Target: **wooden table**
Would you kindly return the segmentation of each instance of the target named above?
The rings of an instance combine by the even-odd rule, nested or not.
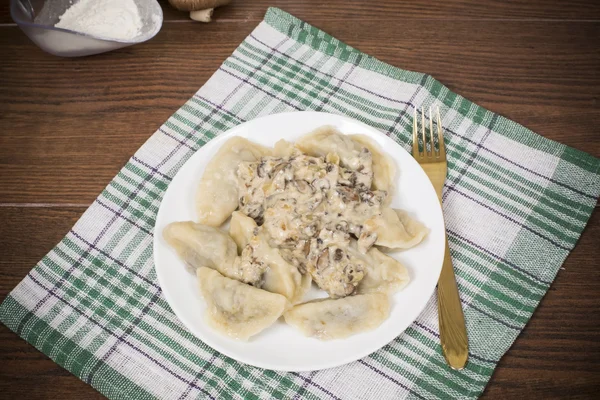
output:
[[[210,77],[221,63],[261,20],[268,6],[278,6],[355,47],[395,66],[431,74],[456,92],[485,107],[517,121],[547,137],[600,157],[600,3],[595,0],[570,2],[542,0],[483,1],[479,0],[409,1],[382,0],[370,3],[359,0],[304,1],[292,0],[238,0],[215,12],[216,21],[209,24],[194,23],[162,1],[166,19],[160,33],[148,43],[84,59],[62,59],[41,52],[11,21],[6,0],[0,9],[0,302],[45,253],[57,243],[139,146]],[[484,394],[484,399],[590,397],[600,390],[600,276],[599,260],[600,212],[596,211],[578,243],[526,329],[501,361]],[[99,398],[103,397],[4,327],[0,325],[0,398]]]

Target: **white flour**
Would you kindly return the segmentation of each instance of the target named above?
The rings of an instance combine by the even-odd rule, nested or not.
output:
[[[78,2],[70,6],[63,15],[60,16],[60,21],[54,26],[58,27],[105,38],[121,40],[130,40],[140,35],[143,25],[138,8],[133,0],[79,0]]]

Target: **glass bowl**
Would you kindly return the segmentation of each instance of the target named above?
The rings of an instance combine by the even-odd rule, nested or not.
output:
[[[12,18],[28,37],[43,50],[53,55],[65,57],[76,57],[97,54],[125,47],[144,42],[154,37],[161,29],[163,18],[162,9],[156,0],[133,0],[138,7],[143,24],[141,34],[130,40],[119,40],[95,36],[53,26],[59,21],[59,17],[74,3],[79,0],[11,0],[10,9]]]

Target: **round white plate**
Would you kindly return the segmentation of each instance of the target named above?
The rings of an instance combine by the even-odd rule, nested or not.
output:
[[[294,112],[271,115],[244,123],[210,141],[194,154],[179,171],[169,186],[158,212],[154,235],[154,257],[157,276],[165,297],[175,314],[192,333],[212,348],[238,361],[262,368],[285,371],[305,371],[329,368],[357,360],[381,348],[403,332],[416,318],[423,309],[433,292],[440,274],[444,251],[444,225],[442,213],[435,191],[424,172],[412,156],[392,140],[371,127],[347,117],[319,112]],[[391,253],[409,269],[411,281],[404,290],[394,295],[389,318],[375,330],[340,340],[324,341],[306,337],[280,320],[247,342],[237,341],[214,331],[204,323],[205,304],[199,292],[195,277],[186,271],[184,265],[163,239],[162,232],[166,225],[175,221],[196,220],[194,200],[199,181],[207,164],[224,142],[233,136],[240,136],[270,147],[281,139],[292,141],[322,125],[333,125],[343,132],[365,134],[377,142],[395,160],[398,169],[392,206],[407,210],[430,229],[430,233],[421,244],[409,250]]]

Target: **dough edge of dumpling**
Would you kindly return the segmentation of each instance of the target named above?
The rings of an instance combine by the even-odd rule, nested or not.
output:
[[[283,316],[286,323],[299,331],[306,336],[325,341],[340,339],[371,331],[379,327],[389,316],[391,308],[391,303],[390,296],[382,293],[369,293],[367,294],[359,294],[336,299],[328,298],[314,300],[304,303],[295,305],[284,312]],[[307,307],[314,307],[320,303],[333,302],[344,302],[355,301],[360,298],[364,298],[371,303],[371,306],[375,306],[374,312],[369,315],[376,319],[372,322],[365,326],[361,325],[360,322],[364,322],[364,317],[358,321],[354,320],[355,324],[346,324],[352,327],[345,333],[341,335],[331,336],[330,334],[320,333],[320,330],[313,331],[309,328],[304,328],[298,323],[303,321],[295,321],[294,318],[302,319],[301,315],[293,315],[296,314],[301,314],[302,308]],[[313,320],[321,317],[315,313],[310,316]]]
[[[243,341],[247,341],[252,337],[262,332],[277,322],[277,321],[290,307],[289,301],[282,295],[276,293],[272,293],[224,276],[214,269],[202,267],[196,270],[197,283],[201,297],[203,297],[206,305],[204,319],[210,327],[219,333],[231,338]],[[232,331],[232,326],[223,324],[215,318],[215,314],[219,311],[211,309],[213,307],[212,300],[207,299],[202,289],[203,279],[209,278],[206,274],[212,275],[213,278],[226,280],[226,282],[230,282],[239,287],[243,287],[245,291],[256,293],[271,300],[276,308],[276,312],[272,315],[263,317],[265,323],[255,327],[250,333],[241,335]],[[247,327],[248,321],[233,324],[233,328],[238,325]]]

